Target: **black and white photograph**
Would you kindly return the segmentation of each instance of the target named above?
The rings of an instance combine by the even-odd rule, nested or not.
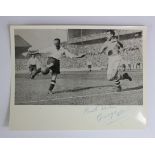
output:
[[[15,105],[143,105],[143,33],[142,29],[120,29],[101,29],[81,28],[77,29],[73,28],[63,29],[37,29],[37,25],[35,29],[18,29],[14,29],[14,34],[15,66]]]
[[[144,128],[146,125],[146,113],[145,78],[144,74],[145,70],[146,36],[146,27],[142,26],[102,26],[58,25],[38,26],[24,25],[22,26],[11,26],[11,43],[12,79],[11,83],[10,116],[10,127],[14,129],[25,129],[65,130],[79,130],[84,129],[88,130],[95,129],[115,129]]]

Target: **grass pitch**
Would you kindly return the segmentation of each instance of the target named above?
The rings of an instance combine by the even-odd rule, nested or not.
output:
[[[48,95],[47,93],[50,81],[50,75],[39,75],[33,80],[30,79],[28,75],[22,74],[16,74],[15,91],[15,104],[18,105],[143,105],[143,75],[142,71],[135,71],[129,72],[133,79],[131,82],[126,80],[121,81],[122,87],[122,92],[116,92],[112,89],[114,88],[113,82],[107,81],[106,76],[106,71],[94,71],[90,72],[86,71],[70,71],[68,72],[63,72],[58,76],[56,85],[54,89],[54,95]]]

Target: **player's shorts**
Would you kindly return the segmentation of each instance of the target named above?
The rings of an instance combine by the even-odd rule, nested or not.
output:
[[[88,65],[89,70],[92,66],[93,65]]]
[[[113,80],[117,77],[119,66],[121,65],[122,61],[122,59],[120,55],[111,55],[113,56],[109,56],[108,59],[108,64],[107,75],[107,79],[111,81],[112,80]]]
[[[30,73],[31,72],[37,69],[37,66],[35,65],[30,65],[29,68]]]
[[[60,74],[60,60],[57,59],[52,57],[49,57],[47,61],[47,65],[54,64],[48,69],[52,70],[53,73]]]

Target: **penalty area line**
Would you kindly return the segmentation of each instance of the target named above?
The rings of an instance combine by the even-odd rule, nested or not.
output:
[[[55,98],[53,99],[49,98],[51,99],[41,100],[36,100],[32,101],[34,100],[28,101],[24,101],[16,103],[17,104],[26,104],[30,103],[45,102],[51,101],[62,100],[73,99],[80,98],[93,97],[107,95],[109,95],[112,94],[110,95],[122,93],[120,92],[106,92],[108,93],[96,94],[88,95],[80,96],[76,96],[68,97],[64,98],[66,97],[60,98]],[[124,92],[129,92],[130,90],[126,91]],[[136,90],[131,90],[134,91],[138,91]]]

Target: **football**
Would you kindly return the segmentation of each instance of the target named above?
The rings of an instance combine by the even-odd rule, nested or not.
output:
[[[49,73],[50,71],[48,67],[45,67],[41,69],[42,74],[44,74],[44,75]]]

